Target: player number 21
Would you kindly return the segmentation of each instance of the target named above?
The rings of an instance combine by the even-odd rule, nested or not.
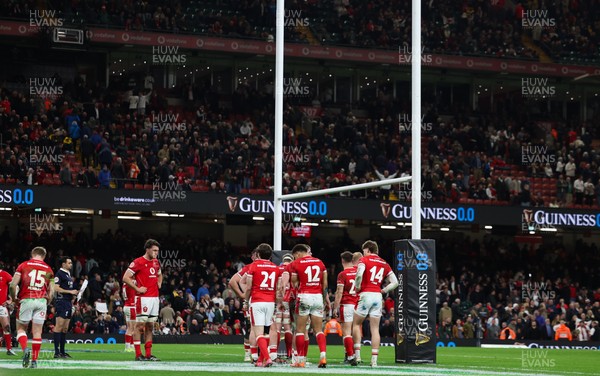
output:
[[[260,285],[260,288],[274,288],[275,282],[275,272],[267,273],[269,272],[262,271],[261,274],[264,278]]]

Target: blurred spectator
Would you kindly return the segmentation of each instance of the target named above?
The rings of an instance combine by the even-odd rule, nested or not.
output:
[[[159,316],[161,323],[165,324],[168,327],[172,327],[175,323],[175,316],[176,316],[175,312],[171,306],[171,303],[168,301],[166,301],[163,307],[160,311]]]
[[[110,184],[111,180],[112,179],[111,174],[106,165],[103,165],[102,169],[98,175],[98,179],[100,188],[110,188]]]
[[[92,278],[89,282],[88,286],[90,297],[90,301],[92,304],[95,302],[103,299],[103,285],[100,274],[96,273],[95,273]]]
[[[202,334],[202,327],[199,323],[198,319],[195,318],[191,320],[191,323],[189,327],[189,334],[192,335],[197,335]]]

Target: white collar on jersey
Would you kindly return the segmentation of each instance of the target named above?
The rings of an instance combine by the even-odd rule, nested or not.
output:
[[[60,268],[60,270],[64,271],[66,273],[70,276],[71,276],[70,273],[70,272],[63,268]]]

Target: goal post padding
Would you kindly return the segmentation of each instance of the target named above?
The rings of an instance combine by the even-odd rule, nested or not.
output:
[[[399,282],[396,297],[396,341],[395,354],[397,363],[436,363],[436,346],[437,342],[436,333],[436,272],[435,241],[431,239],[416,240],[412,238],[394,241],[395,255],[394,269]]]

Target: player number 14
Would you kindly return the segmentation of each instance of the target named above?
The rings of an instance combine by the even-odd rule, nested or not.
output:
[[[374,283],[381,284],[383,280],[383,275],[384,269],[381,267],[374,266],[369,270],[370,272],[370,282]]]

